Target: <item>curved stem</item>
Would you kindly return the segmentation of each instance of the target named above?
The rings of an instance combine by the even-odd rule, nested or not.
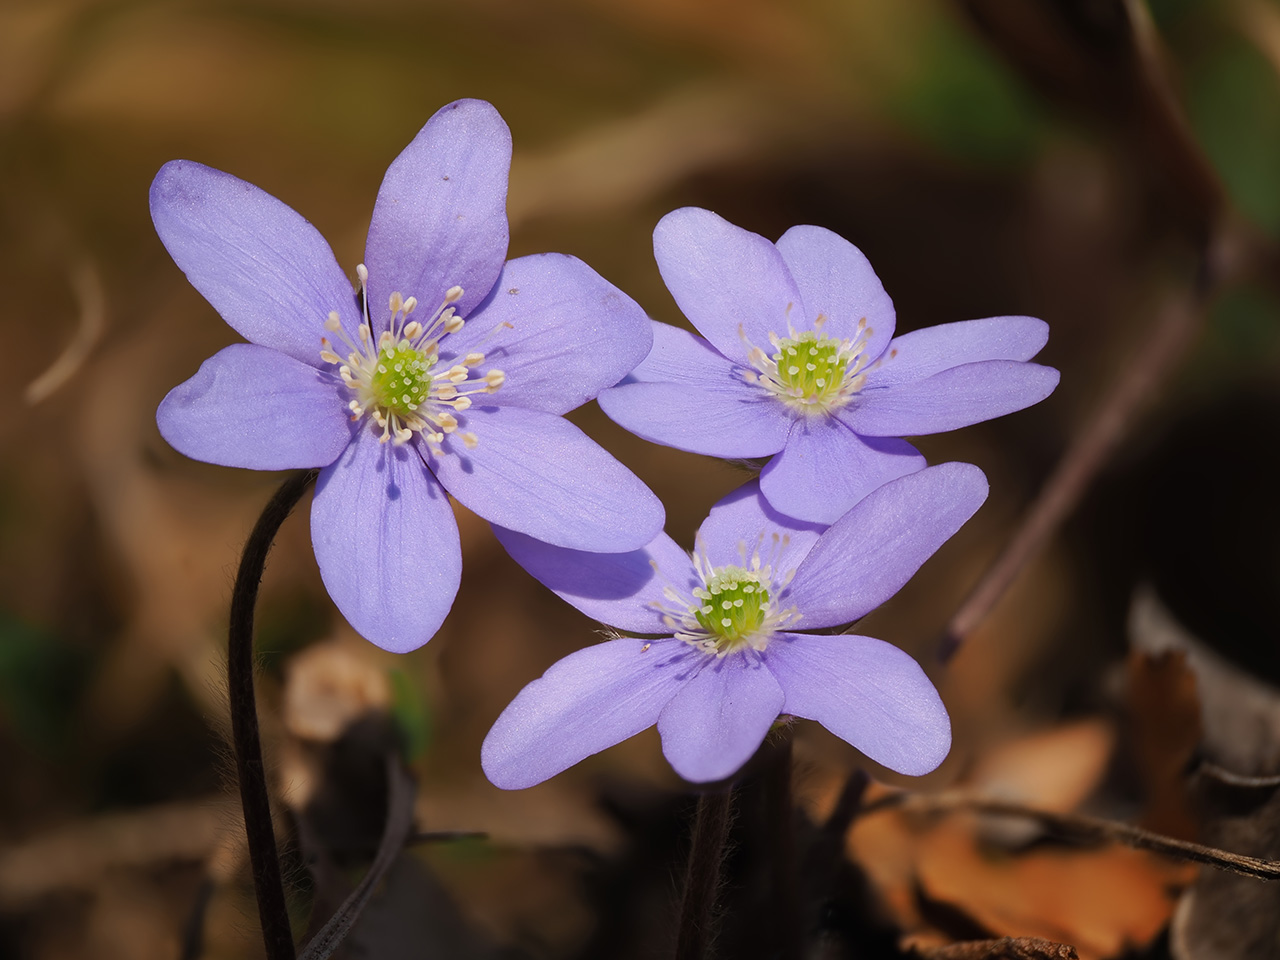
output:
[[[286,905],[261,748],[255,698],[253,645],[255,607],[266,560],[278,529],[318,475],[314,470],[298,474],[286,480],[267,504],[245,545],[232,594],[228,638],[228,685],[233,743],[252,872],[267,960],[295,960],[296,954]]]
[[[403,767],[397,754],[387,756],[388,810],[384,833],[374,860],[363,880],[325,925],[307,945],[300,960],[324,960],[333,954],[353,927],[379,885],[402,852],[413,830],[415,788],[413,781]]]

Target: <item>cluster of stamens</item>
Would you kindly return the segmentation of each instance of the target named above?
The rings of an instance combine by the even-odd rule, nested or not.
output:
[[[501,370],[490,369],[481,377],[472,377],[473,368],[485,362],[483,353],[469,353],[445,369],[438,369],[440,340],[464,327],[464,319],[456,315],[453,305],[463,296],[463,289],[456,285],[447,291],[443,302],[425,323],[410,319],[417,306],[416,298],[395,292],[389,296],[390,323],[375,339],[369,317],[367,290],[368,272],[362,263],[357,269],[364,316],[354,343],[345,331],[336,310],[325,321],[325,329],[338,337],[349,350],[344,361],[327,336],[322,338],[320,355],[324,362],[338,365],[338,374],[355,395],[348,405],[354,421],[368,413],[373,423],[381,429],[381,443],[406,444],[417,431],[427,442],[432,453],[441,456],[444,437],[457,431],[460,423],[454,413],[469,409],[476,394],[494,393],[506,378]],[[479,441],[472,432],[458,434],[468,448],[474,448]]]
[[[794,570],[775,578],[773,564],[762,564],[759,548],[763,535],[748,559],[748,545],[744,542],[739,543],[740,565],[713,566],[704,550],[695,551],[692,560],[701,583],[687,593],[670,584],[664,588],[664,596],[671,606],[659,602],[654,605],[664,613],[663,622],[672,629],[675,637],[706,653],[721,658],[745,647],[763,652],[776,630],[797,621],[800,616],[794,607],[779,609],[777,599],[790,583]],[[772,544],[774,556],[787,544],[787,538],[773,534]]]
[[[798,333],[788,324],[788,337],[783,338],[771,332],[768,338],[775,351],[771,357],[761,348],[749,342],[740,327],[740,334],[748,348],[748,359],[753,369],[742,371],[745,380],[759,385],[775,397],[799,412],[809,415],[829,413],[847,404],[865,383],[867,362],[866,345],[871,332],[864,318],[860,320],[854,338],[837,340],[821,332],[827,318],[819,314],[811,331]]]

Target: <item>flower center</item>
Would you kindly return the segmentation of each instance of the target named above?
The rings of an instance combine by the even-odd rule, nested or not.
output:
[[[789,328],[789,336],[784,338],[772,332],[768,338],[775,351],[770,357],[761,348],[749,343],[741,332],[749,351],[748,356],[752,369],[742,371],[746,380],[759,386],[794,410],[807,415],[828,414],[848,404],[865,383],[866,341],[871,332],[864,319],[860,321],[854,339],[837,340],[822,332],[827,317],[819,314],[812,331],[799,333]]]
[[[703,603],[693,611],[696,621],[707,630],[730,644],[734,644],[757,632],[764,623],[769,607],[769,593],[758,572],[751,572],[735,565],[715,569],[704,588],[694,588],[693,595]]]
[[[440,443],[460,426],[455,414],[470,408],[474,394],[495,392],[506,379],[501,370],[490,369],[482,376],[473,376],[485,355],[471,352],[446,369],[438,368],[441,341],[465,325],[452,306],[464,293],[457,285],[447,291],[443,302],[426,324],[409,318],[418,305],[416,299],[394,291],[389,298],[390,321],[387,329],[374,339],[368,311],[367,286],[368,270],[362,264],[357,267],[365,320],[357,330],[358,343],[350,341],[335,310],[324,324],[328,331],[338,336],[349,350],[345,361],[337,354],[328,338],[322,338],[320,355],[324,362],[338,366],[338,373],[355,397],[348,404],[353,420],[368,414],[373,425],[381,430],[381,442],[405,443],[420,432],[433,455],[443,455]],[[473,432],[458,434],[469,449],[479,442]]]
[[[403,340],[393,346],[389,344],[379,353],[377,365],[370,377],[369,388],[370,398],[377,407],[404,418],[416,411],[429,396],[432,377],[429,372],[436,362],[437,357],[415,348],[407,341]]]
[[[673,631],[675,637],[704,652],[720,658],[746,647],[763,652],[775,631],[800,618],[794,607],[780,609],[777,601],[789,585],[794,570],[775,578],[773,565],[762,565],[759,546],[766,540],[762,534],[753,551],[745,541],[739,544],[740,565],[713,566],[704,551],[695,552],[692,558],[701,586],[681,589],[669,582],[663,592],[666,602],[657,602],[653,605],[664,613],[664,621]],[[787,539],[774,534],[771,539],[774,557],[786,545]]]

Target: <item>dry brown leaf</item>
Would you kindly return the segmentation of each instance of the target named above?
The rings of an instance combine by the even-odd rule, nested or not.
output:
[[[1129,714],[1135,756],[1146,792],[1146,803],[1142,824],[1153,831],[1185,839],[1194,839],[1199,835],[1187,792],[1187,771],[1201,740],[1200,704],[1195,677],[1183,653],[1174,651],[1154,655],[1133,651],[1128,660],[1128,690]]]

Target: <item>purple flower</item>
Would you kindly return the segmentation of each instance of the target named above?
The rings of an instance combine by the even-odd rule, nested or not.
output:
[[[947,431],[1022,409],[1047,397],[1058,383],[1057,370],[1026,362],[1046,344],[1047,324],[1030,317],[1000,317],[934,326],[893,339],[895,316],[891,301],[861,251],[837,235],[818,226],[793,226],[774,244],[701,208],[682,208],[666,215],[655,228],[654,247],[659,269],[678,306],[706,340],[665,324],[654,324],[655,344],[650,356],[619,386],[601,393],[598,403],[614,421],[645,439],[700,454],[730,458],[772,457],[761,473],[762,493],[779,512],[808,521],[831,523],[877,486],[924,467],[924,458],[900,437]]]
[[[496,531],[511,555],[535,577],[579,610],[623,631],[658,639],[619,638],[580,650],[557,663],[522,691],[500,716],[481,748],[484,771],[496,786],[513,790],[538,784],[585,758],[657,724],[666,758],[683,778],[700,783],[729,777],[751,757],[780,713],[815,720],[874,760],[901,773],[921,775],[935,768],[950,750],[950,721],[936,691],[915,660],[897,648],[866,636],[797,633],[851,623],[889,599],[978,508],[988,493],[985,477],[975,466],[950,462],[886,483],[828,529],[786,518],[768,506],[754,480],[717,504],[701,527],[692,559],[663,533],[643,550],[606,557],[551,547],[510,531]]]
[[[652,345],[649,323],[638,306],[579,260],[551,253],[504,262],[509,237],[505,206],[511,147],[510,131],[491,104],[465,99],[442,108],[389,167],[377,197],[356,293],[319,232],[292,209],[247,182],[187,160],[167,163],[151,186],[151,211],[160,239],[193,285],[249,343],[225,347],[164,399],[156,418],[165,440],[190,457],[219,464],[267,470],[321,467],[311,514],[313,544],[324,583],[341,611],[359,632],[386,650],[407,651],[427,642],[443,621],[458,589],[461,565],[458,532],[446,492],[482,517],[562,547],[603,551],[634,550],[662,528],[662,505],[636,477],[561,416],[621,379]]]

